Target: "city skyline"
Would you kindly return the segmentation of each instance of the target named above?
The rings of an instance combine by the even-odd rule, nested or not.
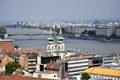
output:
[[[120,18],[120,9],[119,11],[120,5],[119,6],[120,1],[118,0],[1,0],[0,3],[0,11],[1,9],[0,18],[0,23],[7,22],[12,22],[20,20],[25,21],[44,21],[68,21],[78,20],[83,20],[92,19],[90,20],[97,19],[109,19]]]

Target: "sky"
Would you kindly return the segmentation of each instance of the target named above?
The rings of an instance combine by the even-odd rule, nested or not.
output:
[[[22,21],[56,21],[70,21],[78,20],[83,20],[92,19],[90,20],[99,19],[105,19],[120,18],[120,0],[0,0],[0,23],[5,22],[12,22],[21,20]]]

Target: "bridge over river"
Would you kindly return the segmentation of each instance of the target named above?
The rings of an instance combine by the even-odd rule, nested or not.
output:
[[[36,29],[22,28],[7,28],[7,34],[5,34],[5,36],[6,38],[12,36],[17,36],[15,37],[21,36],[25,36],[31,38],[29,39],[33,39],[35,35],[36,36],[49,35],[49,30]],[[56,37],[57,35],[57,34],[54,30],[53,32],[53,36]],[[67,34],[63,34],[63,36],[70,36]]]

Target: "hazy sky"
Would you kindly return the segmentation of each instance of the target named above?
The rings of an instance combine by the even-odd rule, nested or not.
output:
[[[116,18],[120,18],[120,0],[0,0],[0,22],[6,22],[22,20],[23,21],[44,21],[67,20],[74,20],[81,19],[79,20],[90,19],[105,19]]]

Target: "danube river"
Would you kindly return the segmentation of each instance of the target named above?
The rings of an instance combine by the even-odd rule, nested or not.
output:
[[[65,38],[64,40],[66,48],[66,50],[80,51],[85,52],[99,54],[106,54],[115,53],[119,53],[120,55],[120,42],[104,42],[89,40],[83,40],[73,39]],[[47,42],[48,35],[42,35],[34,36],[33,35],[32,40],[30,36],[20,35],[15,35],[17,36],[13,36],[7,37],[15,40],[15,44],[16,44],[21,48],[40,48],[44,50],[46,50]],[[35,34],[42,32],[48,33],[48,31],[43,31],[38,29],[34,29],[18,28],[7,28],[7,32],[10,33],[21,34],[21,33],[25,34],[29,33],[30,34],[37,33]]]

